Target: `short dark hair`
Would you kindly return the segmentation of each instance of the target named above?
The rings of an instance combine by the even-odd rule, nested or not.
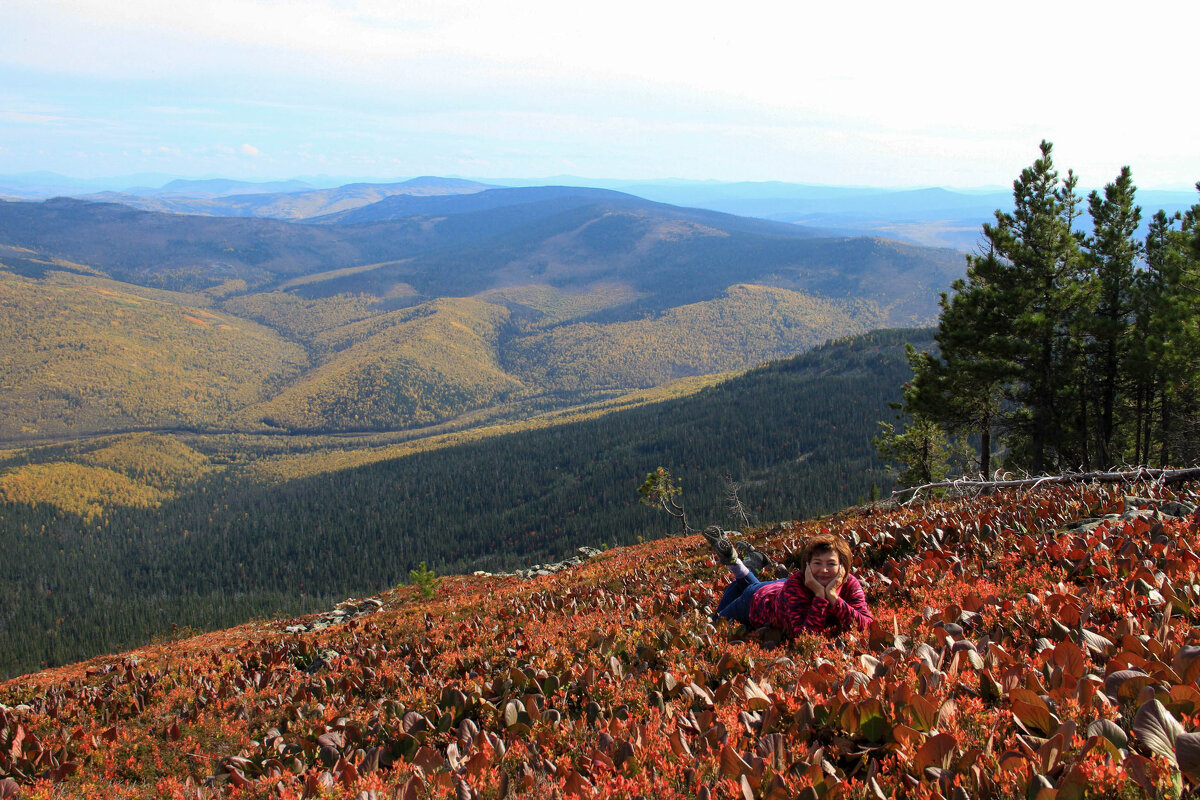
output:
[[[802,567],[807,566],[813,557],[819,554],[832,551],[839,556],[839,564],[848,570],[853,562],[852,553],[849,543],[840,536],[830,533],[821,533],[812,537],[805,543],[800,555],[798,564]]]

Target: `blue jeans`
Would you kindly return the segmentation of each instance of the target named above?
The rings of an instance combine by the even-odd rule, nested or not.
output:
[[[746,577],[737,579],[726,588],[718,605],[717,614],[726,619],[748,625],[750,624],[750,607],[754,594],[758,589],[771,583],[780,583],[784,580],[764,582],[760,581],[752,572]]]

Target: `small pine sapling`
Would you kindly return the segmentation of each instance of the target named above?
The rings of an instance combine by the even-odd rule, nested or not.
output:
[[[679,520],[682,528],[682,536],[695,532],[688,523],[685,508],[678,499],[682,493],[681,480],[674,478],[664,467],[658,467],[655,471],[648,474],[645,480],[638,490],[643,504],[659,508]]]
[[[435,572],[427,568],[426,564],[423,560],[418,568],[410,570],[409,575],[411,583],[418,587],[423,598],[428,599],[432,599],[435,595],[441,578],[437,577]]]

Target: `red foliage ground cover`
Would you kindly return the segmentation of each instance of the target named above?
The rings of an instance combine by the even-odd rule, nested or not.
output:
[[[1123,493],[1196,501],[1197,488],[1059,486],[882,511],[863,510],[751,532],[753,542],[775,556],[798,551],[807,535],[834,529],[857,542],[858,566],[878,621],[868,635],[800,639],[778,646],[767,632],[743,632],[709,617],[726,577],[699,537],[667,539],[612,551],[572,569],[539,579],[464,577],[443,579],[437,599],[422,601],[412,586],[385,593],[382,612],[316,633],[287,634],[288,621],[256,624],[20,678],[0,687],[0,797],[363,798],[639,797],[668,798],[1071,798],[1191,795],[1200,779],[1200,636],[1192,626],[1200,599],[1200,518],[1110,520],[1092,529],[1066,529],[1071,521],[1124,507]]]

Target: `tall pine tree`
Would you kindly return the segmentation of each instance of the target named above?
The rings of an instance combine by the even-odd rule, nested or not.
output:
[[[978,473],[989,476],[992,468],[993,433],[1004,429],[1005,419],[1002,415],[1004,391],[1010,384],[1016,369],[1011,358],[1017,344],[1008,337],[1003,288],[1011,283],[1005,273],[1009,268],[990,251],[982,255],[968,256],[967,277],[952,284],[953,294],[942,294],[940,324],[935,336],[939,354],[909,352],[909,361],[914,373],[912,383],[905,389],[904,410],[910,414],[935,421],[954,437],[976,436],[980,444]]]
[[[1135,236],[1141,220],[1141,209],[1134,202],[1136,188],[1132,181],[1130,167],[1122,168],[1116,180],[1105,187],[1103,196],[1094,191],[1089,195],[1088,204],[1094,231],[1087,241],[1087,260],[1094,296],[1083,328],[1090,340],[1086,347],[1088,379],[1085,383],[1094,413],[1094,424],[1090,426],[1095,444],[1095,454],[1101,465],[1111,465],[1121,456],[1122,448],[1114,441],[1119,394],[1122,388],[1122,374],[1127,373],[1129,362],[1129,329],[1132,321],[1135,265],[1144,250]]]

